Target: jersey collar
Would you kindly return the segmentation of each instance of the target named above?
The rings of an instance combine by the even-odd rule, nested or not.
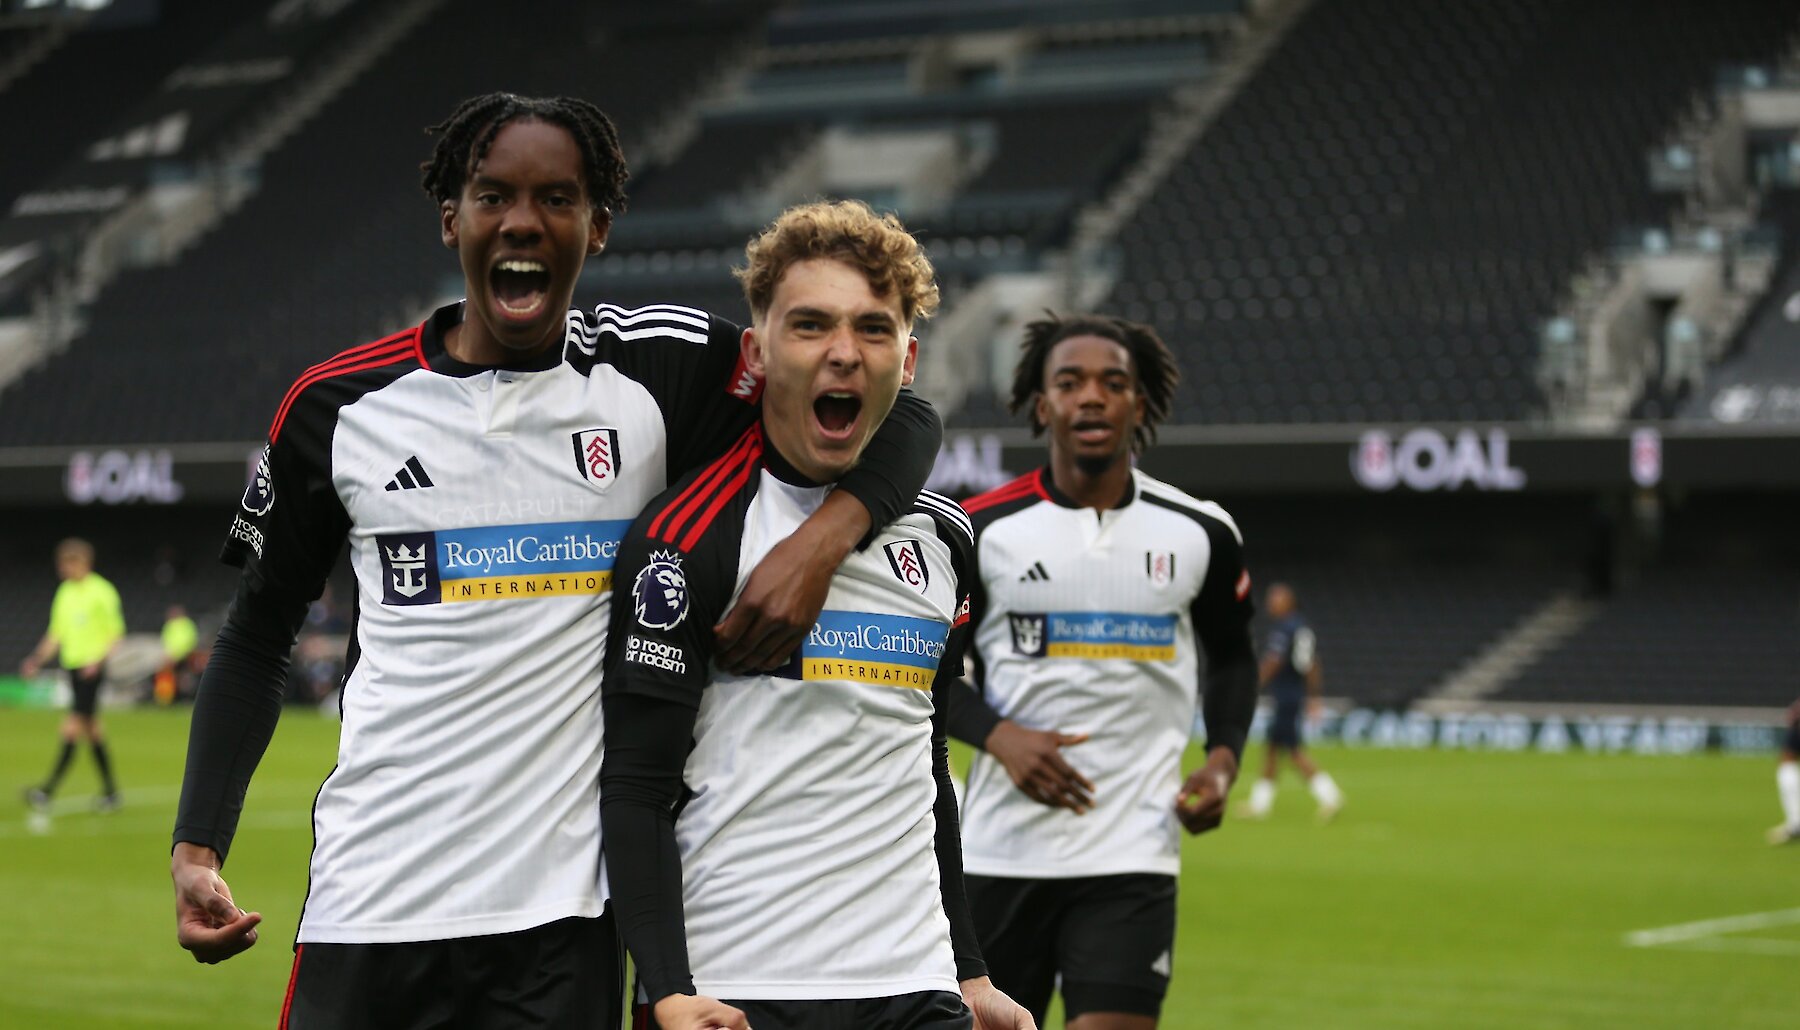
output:
[[[779,451],[768,437],[766,425],[759,425],[759,432],[762,437],[762,452],[764,465],[768,472],[778,480],[788,485],[803,488],[815,488],[833,484],[814,481],[795,468]]]
[[[567,340],[560,346],[548,348],[542,353],[516,362],[508,362],[496,365],[484,365],[465,363],[449,355],[443,343],[449,330],[463,321],[464,305],[462,300],[436,309],[421,328],[421,350],[426,364],[431,370],[445,375],[462,378],[497,369],[526,372],[543,371],[563,363]]]
[[[1058,506],[1074,509],[1086,507],[1067,495],[1056,486],[1048,463],[1037,471],[1038,483],[1043,495]],[[1123,509],[1131,504],[1138,495],[1137,473],[1134,467],[1128,481],[1128,488],[1125,496],[1113,510]]]

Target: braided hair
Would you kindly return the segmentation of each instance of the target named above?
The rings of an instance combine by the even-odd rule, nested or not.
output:
[[[1046,311],[1047,317],[1027,324],[1019,361],[1015,368],[1008,410],[1013,414],[1029,410],[1034,437],[1047,427],[1037,419],[1035,401],[1044,388],[1045,365],[1054,345],[1070,337],[1094,335],[1120,343],[1130,355],[1138,393],[1144,403],[1144,414],[1133,434],[1133,451],[1140,453],[1155,441],[1157,425],[1169,415],[1180,372],[1172,352],[1151,326],[1100,314],[1076,314],[1065,317]]]
[[[629,174],[614,124],[598,107],[584,100],[567,97],[527,97],[497,91],[464,100],[444,122],[425,128],[426,133],[439,135],[430,159],[420,164],[422,189],[437,202],[458,200],[471,170],[484,158],[501,129],[513,120],[528,119],[556,125],[568,131],[582,153],[584,188],[591,203],[600,209],[617,213],[625,208],[624,184]]]

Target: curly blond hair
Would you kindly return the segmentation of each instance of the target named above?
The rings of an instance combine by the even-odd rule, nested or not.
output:
[[[746,247],[747,266],[735,270],[754,318],[760,322],[766,314],[778,283],[789,268],[800,261],[823,258],[839,260],[862,271],[877,297],[897,296],[906,325],[931,317],[940,302],[933,266],[918,243],[893,214],[878,215],[860,200],[810,202],[787,209]]]

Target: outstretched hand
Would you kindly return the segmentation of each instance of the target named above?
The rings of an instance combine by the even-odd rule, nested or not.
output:
[[[211,849],[188,843],[177,844],[170,864],[176,899],[177,936],[180,946],[194,955],[196,961],[211,965],[228,959],[252,947],[257,941],[256,927],[263,919],[259,913],[246,913],[235,904],[228,886],[218,874],[219,859]]]
[[[1185,829],[1192,834],[1204,833],[1219,826],[1225,814],[1228,794],[1238,774],[1238,761],[1229,748],[1219,747],[1212,750],[1205,765],[1193,771],[1186,779],[1177,797],[1175,808],[1177,817]]]
[[[1033,730],[1004,719],[995,725],[982,747],[1001,763],[1017,788],[1033,800],[1052,808],[1067,808],[1079,815],[1093,808],[1094,783],[1070,765],[1060,752],[1063,747],[1081,744],[1089,739],[1089,735]]]

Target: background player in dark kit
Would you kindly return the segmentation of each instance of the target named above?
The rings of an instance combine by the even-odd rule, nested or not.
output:
[[[1012,387],[1011,410],[1030,412],[1034,432],[1049,432],[1049,465],[965,503],[976,528],[979,571],[972,607],[975,678],[952,695],[951,733],[979,748],[964,795],[964,852],[971,906],[994,982],[1042,1018],[1058,976],[1070,1027],[1085,1030],[1154,1027],[1172,970],[1180,827],[1197,834],[1219,826],[1255,703],[1255,663],[1248,630],[1252,609],[1240,535],[1227,513],[1135,470],[1132,455],[1152,442],[1156,425],[1167,414],[1178,372],[1165,345],[1148,326],[1093,314],[1040,320],[1029,325]],[[1206,763],[1182,780],[1179,765],[1193,725],[1197,695],[1202,698],[1208,735]]]
[[[612,732],[603,771],[604,819],[619,917],[656,1022],[666,1030],[755,1025],[760,1030],[831,1030],[849,1026],[1006,1030],[1031,1025],[1023,1010],[992,988],[980,961],[963,896],[955,797],[934,686],[960,671],[971,532],[955,503],[931,493],[838,570],[825,613],[793,664],[768,676],[732,676],[713,669],[708,621],[729,602],[745,568],[856,464],[870,425],[911,377],[916,345],[909,331],[937,302],[930,263],[898,222],[853,202],[807,204],[784,213],[748,250],[743,280],[755,323],[742,340],[747,364],[768,376],[762,423],[710,469],[690,476],[654,501],[625,537],[619,574],[633,583],[633,612],[614,619],[604,700]]]
[[[616,534],[671,477],[711,456],[755,421],[756,407],[738,393],[737,326],[681,307],[568,309],[582,263],[602,248],[627,175],[611,121],[588,102],[492,94],[466,101],[447,121],[422,179],[439,210],[441,240],[459,255],[468,299],[438,310],[421,326],[343,353],[303,374],[278,410],[261,465],[230,528],[226,556],[246,569],[197,698],[172,862],[179,941],[201,961],[218,962],[255,944],[258,914],[241,912],[220,876],[251,774],[273,731],[294,634],[348,540],[358,585],[358,622],[347,657],[338,763],[315,803],[313,868],[282,1025],[399,1027],[413,1025],[616,1026],[621,953],[598,886],[599,675]],[[728,659],[758,665],[779,659],[813,622],[836,564],[874,526],[900,513],[928,472],[941,433],[930,407],[909,396],[838,499],[775,553],[721,630]]]
[[[1275,707],[1269,727],[1262,775],[1253,786],[1245,814],[1253,818],[1265,818],[1272,808],[1277,791],[1278,758],[1284,753],[1305,779],[1317,803],[1320,821],[1330,821],[1342,807],[1343,795],[1331,775],[1318,767],[1304,749],[1304,719],[1316,717],[1323,677],[1316,634],[1298,606],[1294,591],[1286,583],[1273,583],[1265,592],[1265,610],[1272,623],[1259,664],[1259,682],[1268,690]]]

